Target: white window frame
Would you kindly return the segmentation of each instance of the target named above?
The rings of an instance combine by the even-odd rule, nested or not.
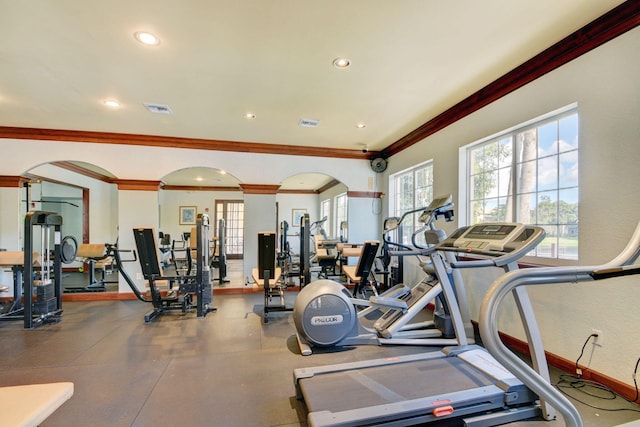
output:
[[[480,148],[495,144],[499,141],[511,146],[511,163],[502,164],[497,168],[487,170],[496,176],[498,181],[491,195],[476,199],[477,204],[481,201],[486,205],[499,197],[502,202],[496,202],[497,206],[512,206],[511,210],[502,212],[494,210],[494,216],[483,221],[515,221],[543,227],[547,232],[546,238],[531,255],[549,260],[577,261],[579,254],[578,250],[579,234],[577,216],[579,205],[579,178],[577,172],[579,168],[579,115],[577,102],[462,147],[459,151],[460,164],[459,177],[460,188],[459,207],[459,225],[471,225],[474,221],[473,207],[472,168],[471,152]],[[537,131],[574,115],[577,124],[576,131],[576,141],[570,141],[571,148],[550,154],[537,151],[533,157],[521,162],[518,157],[516,138],[528,131]],[[566,197],[575,200],[575,222],[561,223],[559,214],[560,204],[556,203],[557,215],[554,223],[537,218],[540,198],[552,195],[551,199],[564,201]],[[535,189],[519,193],[518,173],[523,164],[534,164],[535,172]],[[575,181],[563,178],[561,160],[565,156],[573,156],[575,160]],[[530,197],[532,206],[524,214],[535,213],[531,218],[520,218],[517,207],[519,198],[524,196]],[[555,186],[542,186],[541,175],[550,171],[557,174]],[[564,142],[556,129],[558,138],[553,142],[557,148]],[[568,235],[575,239],[575,243],[565,237]],[[535,146],[539,147],[536,133]],[[508,184],[500,183],[505,177]],[[565,197],[559,197],[562,192]],[[544,169],[538,166],[545,165]]]
[[[348,196],[346,192],[339,194],[334,197],[334,209],[335,215],[334,232],[334,236],[339,236],[340,232],[339,228],[341,221],[348,221]]]
[[[331,206],[331,200],[332,199],[328,198],[326,199],[321,201],[320,204],[320,214],[319,219],[323,219],[326,215],[327,219],[327,224],[326,222],[324,228],[330,230],[332,229]]]
[[[390,202],[388,208],[389,216],[401,217],[406,212],[422,207],[426,207],[433,199],[433,160],[431,159],[395,173],[389,176]],[[402,225],[402,236],[401,240],[403,244],[411,245],[411,236],[416,226],[420,213],[414,215],[413,222],[409,219],[405,220]],[[401,180],[409,176],[413,185],[411,189],[411,203],[400,206],[402,198]],[[419,188],[420,192],[417,191],[416,184],[417,180],[416,175],[424,171],[427,175],[427,184]],[[425,194],[420,203],[418,194]]]

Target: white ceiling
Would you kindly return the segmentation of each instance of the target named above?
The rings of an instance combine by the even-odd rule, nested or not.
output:
[[[0,126],[9,126],[127,133],[333,148],[381,150],[466,97],[619,4],[621,0],[457,0],[332,0],[316,1],[292,0],[174,1],[0,0]],[[158,47],[143,46],[134,39],[133,33],[142,30],[153,32],[161,39]],[[146,102],[167,104],[173,115],[150,114],[142,104]],[[333,58],[347,56],[353,64],[344,71],[332,66]],[[298,127],[300,118],[318,119],[318,128]],[[122,107],[113,110],[102,103],[108,99],[118,99]],[[246,111],[257,114],[253,121],[242,117]],[[355,128],[360,123],[367,123],[364,129]]]

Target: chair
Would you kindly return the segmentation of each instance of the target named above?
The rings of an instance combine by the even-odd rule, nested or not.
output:
[[[344,243],[345,242],[336,244],[336,249],[338,253],[338,261],[340,266],[340,270],[343,271],[342,267],[349,264],[348,259],[351,258],[359,258],[361,254],[362,250],[362,244]]]
[[[66,287],[65,292],[82,291],[105,291],[106,275],[114,271],[114,260],[107,254],[107,245],[103,243],[84,243],[78,245],[77,256],[83,263],[88,264],[89,284],[84,287]],[[96,279],[96,270],[100,270],[101,274],[100,279]]]
[[[365,289],[368,284],[374,295],[377,295],[377,282],[373,276],[372,269],[381,242],[377,241],[365,241],[360,254],[357,265],[343,265],[342,268],[343,272],[350,283],[355,283],[353,294],[356,298],[360,295],[366,298],[366,294]]]
[[[330,270],[333,276],[335,274],[335,268],[338,257],[336,252],[336,241],[329,241],[324,239],[324,236],[318,234],[313,236],[316,254],[316,259],[321,270],[317,278],[328,278],[329,274]]]

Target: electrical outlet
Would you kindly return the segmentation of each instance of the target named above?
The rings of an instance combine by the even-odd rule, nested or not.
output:
[[[143,278],[142,273],[138,272],[136,274],[136,280],[142,280]]]
[[[592,332],[590,332],[594,335],[596,335],[596,337],[594,337],[594,344],[599,346],[603,346],[603,333],[601,330],[597,329],[592,329]]]

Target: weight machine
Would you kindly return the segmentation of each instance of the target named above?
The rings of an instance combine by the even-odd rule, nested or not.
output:
[[[218,220],[217,235],[217,239],[213,239],[213,250],[211,256],[211,267],[217,269],[218,273],[218,278],[213,280],[217,280],[219,284],[228,283],[230,279],[227,279],[227,266],[226,243],[226,225],[225,220],[221,218]]]
[[[279,250],[276,255],[277,265],[282,271],[282,280],[289,286],[295,286],[294,282],[294,278],[300,278],[300,262],[294,263],[289,243],[287,239],[289,229],[289,225],[287,221],[284,220],[280,222],[279,235]]]
[[[139,290],[124,268],[120,253],[125,251],[119,250],[116,245],[109,245],[120,272],[138,299],[144,302],[152,303],[154,309],[144,316],[145,323],[149,323],[162,314],[178,311],[185,313],[196,309],[197,317],[204,317],[210,312],[218,310],[211,305],[213,301],[213,290],[209,257],[209,241],[208,237],[209,223],[208,215],[199,215],[196,224],[196,235],[190,237],[196,239],[196,268],[195,274],[170,276],[164,276],[159,262],[154,230],[150,228],[137,228],[133,229],[137,252],[144,279],[148,281],[150,297],[144,296]],[[164,293],[158,286],[158,281],[168,281],[169,289]],[[196,299],[195,306],[193,302],[194,294]],[[172,287],[177,283],[177,288]]]
[[[71,263],[75,259],[77,248],[77,242],[71,235],[61,238],[62,218],[58,213],[43,211],[31,211],[26,214],[24,225],[24,251],[4,252],[3,257],[3,263],[11,264],[13,276],[13,301],[9,309],[0,315],[0,320],[23,320],[25,329],[32,329],[50,323],[60,322],[62,315],[62,263]],[[39,253],[33,251],[35,245],[35,237],[39,237]],[[20,301],[24,293],[24,304]],[[39,233],[33,232],[39,227]]]
[[[276,233],[272,232],[262,232],[258,234],[258,267],[252,269],[252,278],[257,285],[263,287],[264,295],[263,322],[268,323],[268,312],[284,312],[293,310],[293,306],[287,306],[285,302],[284,293],[289,284],[282,276],[282,271],[281,267],[276,266]],[[278,303],[274,303],[274,298],[277,298]]]
[[[300,259],[299,276],[301,289],[311,282],[311,275],[310,262],[311,258],[310,243],[310,230],[311,230],[309,214],[305,213],[301,218],[300,231],[300,248],[299,255]]]
[[[280,221],[280,240],[279,251],[277,254],[277,264],[282,270],[283,279],[289,286],[293,286],[293,279],[298,278],[301,289],[311,281],[311,271],[310,264],[312,255],[310,243],[311,239],[310,231],[311,227],[310,223],[309,214],[305,213],[300,219],[299,246],[298,260],[296,262],[292,253],[289,242],[287,241],[289,226],[287,221]]]

